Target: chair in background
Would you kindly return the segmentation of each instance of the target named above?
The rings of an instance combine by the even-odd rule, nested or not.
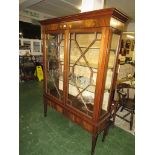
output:
[[[121,116],[117,114],[115,115],[118,117],[124,120],[129,123],[130,123],[130,130],[132,130],[133,124],[133,119],[135,111],[135,87],[131,86],[130,84],[122,83],[117,86],[118,99],[119,97],[118,104],[118,108],[117,112],[120,108],[121,113],[124,110],[126,110],[128,113],[123,116]],[[130,118],[130,120],[129,120],[125,118],[129,115],[131,115]]]

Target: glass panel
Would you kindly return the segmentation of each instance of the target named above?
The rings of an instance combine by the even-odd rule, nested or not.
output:
[[[38,42],[34,41],[33,44],[33,52],[41,52],[40,49],[40,42]]]
[[[23,46],[27,48],[27,49],[31,49],[31,41],[24,40],[23,42]]]
[[[106,76],[105,89],[104,93],[102,106],[102,110],[106,110],[107,111],[109,100],[110,95],[110,91],[113,80],[112,81],[113,77],[113,76],[116,58],[118,50],[118,46],[120,37],[120,35],[114,34],[112,36],[111,46],[109,56],[108,67]],[[102,113],[101,114],[102,116]]]
[[[51,34],[47,36],[47,63],[47,92],[48,94],[53,96],[60,100],[64,99],[63,98],[63,79],[64,61],[64,35],[62,34]]]
[[[99,54],[101,38],[101,33],[71,33],[70,36],[70,53],[69,62],[70,68],[69,73],[69,77],[68,104],[90,116],[92,116],[93,109],[94,103],[95,92],[96,82],[97,71]]]

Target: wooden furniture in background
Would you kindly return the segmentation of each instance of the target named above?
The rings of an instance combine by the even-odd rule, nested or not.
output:
[[[121,116],[117,114],[115,115],[118,117],[129,123],[130,123],[130,130],[132,130],[133,123],[133,119],[135,112],[135,87],[129,84],[125,83],[122,83],[118,84],[117,88],[117,92],[119,97],[118,111],[121,107],[121,111],[120,109],[121,113],[123,110],[126,110],[128,113],[123,116]],[[129,114],[130,116],[130,120],[126,119],[126,118]]]
[[[33,39],[23,38],[19,38],[19,49],[22,49],[20,50],[25,49],[29,49],[32,56],[33,55],[42,55],[41,44],[41,40],[37,39]]]
[[[19,56],[19,71],[20,83],[21,81],[36,80],[36,77],[34,75],[35,69],[36,71],[36,66],[41,65],[39,66],[43,66],[42,63],[43,63],[42,60],[42,55],[22,55],[24,56]]]
[[[47,105],[51,106],[82,127],[92,134],[92,147],[91,154],[94,153],[96,142],[99,134],[104,131],[103,136],[103,141],[108,131],[110,120],[114,115],[115,104],[112,102],[115,88],[116,80],[117,63],[121,37],[121,33],[128,18],[128,17],[116,9],[112,8],[105,9],[88,12],[41,21],[41,25],[43,45],[44,75],[44,115],[47,116]]]

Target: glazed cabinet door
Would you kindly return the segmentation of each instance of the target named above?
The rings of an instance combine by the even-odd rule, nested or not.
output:
[[[53,97],[55,99],[61,101],[63,101],[63,89],[64,71],[64,33],[51,33],[46,35],[46,48],[44,56],[45,56],[45,69],[45,86],[46,90],[45,90],[48,95]]]
[[[94,102],[96,86],[96,82],[98,69],[98,62],[101,43],[101,31],[100,29],[96,29],[96,30],[92,32],[88,30],[85,32],[81,30],[72,32],[69,33],[69,57],[69,61],[68,66],[69,64],[68,75],[68,92],[67,105],[73,108],[78,111],[79,111],[92,118],[93,114]]]

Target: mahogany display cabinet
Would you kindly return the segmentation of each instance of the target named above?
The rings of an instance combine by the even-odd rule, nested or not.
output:
[[[41,21],[42,40],[44,72],[44,115],[47,116],[47,106],[53,107],[53,108],[62,113],[71,120],[79,125],[92,134],[92,145],[91,154],[94,153],[96,143],[98,135],[103,132],[103,140],[107,133],[109,124],[115,118],[115,103],[113,102],[118,64],[118,57],[121,37],[121,33],[128,19],[128,17],[115,8],[109,8],[105,9],[81,13],[78,14]]]

